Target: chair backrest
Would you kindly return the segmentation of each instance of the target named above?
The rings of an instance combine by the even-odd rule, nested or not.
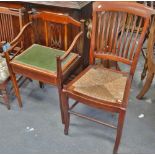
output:
[[[41,20],[43,29],[44,29],[45,43],[46,46],[55,47],[55,48],[67,50],[69,45],[69,40],[70,38],[68,36],[68,29],[69,25],[72,25],[79,29],[81,29],[81,24],[80,22],[75,20],[71,17],[67,15],[59,13],[45,12],[44,10],[43,12],[37,13],[32,15],[31,18],[34,24],[32,25],[37,26],[41,26],[41,23],[37,24],[37,19]],[[42,27],[39,28],[35,30],[38,30]],[[38,34],[38,31],[37,32]]]
[[[3,7],[0,7],[0,42],[3,41],[11,42],[20,31],[22,29],[23,25],[23,16],[24,8],[19,9],[15,9]]]
[[[143,1],[142,3],[146,6],[151,7],[152,9],[155,9],[155,1]],[[153,37],[152,34],[148,34],[149,40],[151,39],[151,37]],[[153,32],[153,28],[151,28],[152,25],[154,25],[154,23],[153,24],[150,24],[150,31],[151,31],[151,29],[152,29]],[[153,57],[155,57],[155,50],[153,51],[153,53],[150,54],[153,54]],[[153,19],[154,18],[154,16],[151,18],[151,22],[152,22],[152,20],[155,20]],[[149,47],[149,42],[148,42],[148,48],[151,48]],[[154,58],[154,61],[155,61],[155,58]],[[150,35],[150,38],[149,35]],[[150,44],[152,44],[150,43]],[[154,21],[153,21],[154,22]],[[148,56],[148,55],[147,56]],[[154,64],[155,64],[155,63]]]
[[[150,32],[148,37],[147,46],[147,64],[149,69],[154,71],[155,73],[155,47],[154,49],[155,41],[155,16],[153,16],[152,21],[150,28]]]
[[[107,59],[115,61],[118,61],[131,66],[130,72],[133,76],[135,70],[138,59],[143,42],[149,23],[150,18],[153,13],[153,10],[141,4],[130,2],[94,2],[93,7],[93,12],[92,33],[90,53],[90,64],[94,64],[95,58]],[[135,34],[134,29],[137,25],[139,27],[138,28]]]

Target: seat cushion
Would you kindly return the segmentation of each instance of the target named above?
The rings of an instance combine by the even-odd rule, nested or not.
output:
[[[2,58],[0,54],[0,84],[3,83],[7,78],[8,80],[9,74],[8,67],[7,66],[5,58]]]
[[[74,91],[80,93],[97,99],[121,104],[122,103],[125,87],[127,80],[127,75],[122,74],[119,72],[114,72],[113,70],[109,70],[102,67],[94,67],[92,68],[91,68],[82,76],[75,82],[71,86]]]
[[[23,64],[27,66],[34,67],[38,69],[40,69],[45,70],[49,72],[56,72],[57,70],[56,57],[64,55],[65,51],[60,50],[36,44],[34,44],[31,46],[21,54],[17,56],[13,59],[13,62]],[[63,69],[69,65],[71,61],[75,59],[78,55],[79,54],[71,53],[70,54],[62,63],[62,67]]]

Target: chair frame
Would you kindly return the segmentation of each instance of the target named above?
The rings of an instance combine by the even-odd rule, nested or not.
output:
[[[11,42],[14,38],[15,36],[13,24],[13,19],[11,18],[16,17],[20,18],[19,19],[19,29],[21,30],[23,26],[23,17],[25,10],[24,8],[17,9],[4,7],[0,7],[0,17],[1,17],[3,22],[7,22],[9,19],[9,24],[4,25],[0,25],[0,29],[1,27],[2,31],[0,31],[0,40],[1,44],[0,46],[3,45],[4,41]],[[10,109],[9,98],[6,88],[9,81],[10,81],[10,77],[8,78],[4,81],[4,82],[0,84],[0,91],[2,92],[2,96],[5,104],[6,104],[7,108]],[[21,42],[21,48],[23,48],[23,44]],[[15,49],[18,50],[19,50],[19,46],[18,48]]]
[[[117,129],[117,132],[113,153],[117,153],[121,138],[123,126],[125,118],[126,110],[128,103],[129,94],[132,81],[138,59],[145,36],[149,23],[150,18],[153,13],[153,10],[140,4],[138,4],[131,2],[94,2],[93,5],[93,11],[92,34],[91,38],[90,57],[90,65],[76,77],[73,81],[68,84],[64,86],[62,98],[63,102],[63,107],[65,119],[65,123],[64,134],[68,135],[69,126],[70,122],[70,114],[74,114],[75,115],[92,121],[112,128]],[[95,49],[95,45],[96,37],[95,39],[96,29],[96,13],[102,11],[121,11],[130,13],[134,13],[134,14],[139,16],[144,19],[144,25],[143,30],[140,37],[138,46],[134,56],[133,60],[131,59],[118,56],[112,53],[108,54],[109,53],[101,53],[100,51],[96,51]],[[122,104],[116,104],[112,102],[105,101],[94,98],[77,92],[72,89],[72,84],[83,76],[87,71],[93,67],[94,67],[95,62],[95,58],[105,59],[110,60],[121,62],[130,66],[130,71],[126,73],[127,72],[121,72],[122,74],[128,75],[128,76],[125,88],[124,96],[122,102]],[[118,113],[118,123],[117,127],[113,125],[103,122],[100,121],[82,114],[75,112],[72,110],[79,102],[98,109],[105,110],[112,112]],[[75,99],[75,103],[70,107],[69,104],[69,98]],[[116,71],[113,72],[120,72],[116,70]]]
[[[4,103],[9,111],[10,108],[9,99],[8,93],[6,87],[7,89],[7,84],[10,80],[10,77],[8,78],[2,83],[0,83],[0,87],[1,95],[4,101]]]
[[[154,50],[155,36],[154,38],[155,30],[155,17],[153,17],[151,26],[149,35],[148,39],[147,48],[147,52],[145,60],[145,65],[143,66],[147,67],[143,69],[147,69],[147,73],[148,71],[147,75],[146,80],[141,90],[137,96],[138,99],[142,99],[144,96],[148,91],[151,86],[154,76],[155,72],[155,68],[154,55]]]
[[[16,95],[16,96],[18,100],[19,107],[22,107],[22,101],[20,95],[19,90],[16,79],[15,74],[21,74],[31,79],[37,80],[41,82],[56,86],[58,87],[60,103],[60,107],[61,113],[62,123],[64,123],[64,119],[62,107],[61,102],[61,97],[62,85],[65,79],[72,73],[75,68],[76,67],[81,65],[82,60],[82,56],[79,55],[83,53],[83,51],[79,51],[81,52],[76,59],[76,61],[73,65],[69,65],[65,70],[62,70],[61,65],[62,61],[70,54],[74,46],[77,42],[77,40],[81,37],[82,43],[83,41],[84,27],[84,21],[81,21],[81,23],[66,15],[48,12],[41,12],[41,13],[33,15],[32,14],[31,20],[32,18],[32,22],[27,23],[23,28],[16,38],[11,42],[11,46],[5,54],[6,59],[9,67],[9,70],[11,74],[11,79],[12,79]],[[53,22],[60,23],[65,25],[65,35],[67,32],[67,25],[70,23],[80,28],[81,30],[75,37],[69,48],[67,50],[67,37],[65,40],[65,49],[66,51],[64,55],[60,57],[57,57],[57,75],[51,73],[47,71],[41,71],[38,69],[31,67],[26,67],[25,65],[12,63],[12,59],[22,51],[18,51],[13,58],[12,58],[9,57],[9,52],[13,50],[20,42],[24,33],[28,28],[32,28],[33,24],[33,19],[37,19],[35,18],[41,18],[48,21]],[[47,45],[47,31],[45,36],[46,40]],[[32,34],[32,41],[34,41],[34,37]],[[45,21],[45,25],[46,27],[46,23]],[[81,49],[83,50],[82,46]]]

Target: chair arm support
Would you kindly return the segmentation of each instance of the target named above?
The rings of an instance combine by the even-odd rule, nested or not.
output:
[[[128,103],[128,99],[130,94],[130,90],[132,82],[133,77],[134,76],[130,75],[129,76],[126,83],[125,90],[123,98],[123,107],[125,107],[126,108]]]
[[[11,59],[9,56],[10,52],[15,49],[20,42],[19,42],[26,29],[33,23],[31,22],[30,22],[26,24],[15,38],[10,44],[11,46],[4,52],[5,58],[6,58],[8,63],[9,63],[9,61],[13,59],[20,51],[17,51],[13,57]],[[21,49],[22,51],[22,48]]]
[[[63,61],[71,52],[71,51],[75,45],[77,41],[83,33],[82,31],[78,33],[74,39],[68,50],[66,51],[64,55],[60,57],[60,60]]]
[[[23,27],[19,33],[15,38],[10,44],[12,45],[16,43],[22,36],[25,31],[32,23],[33,22],[30,22],[28,23]]]

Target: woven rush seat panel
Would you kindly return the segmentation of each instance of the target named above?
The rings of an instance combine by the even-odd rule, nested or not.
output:
[[[123,100],[124,91],[127,79],[127,76],[124,75],[120,73],[114,72],[110,70],[104,69],[100,67],[96,68],[92,68],[87,71],[83,76],[72,85],[73,86],[73,90],[79,93],[95,98],[106,101],[113,102],[121,104],[122,98]]]
[[[41,69],[50,72],[54,72],[54,74],[57,70],[56,59],[57,56],[61,56],[65,54],[65,51],[60,50],[36,44],[34,44],[31,46],[21,54],[14,58],[13,63],[18,63],[23,64],[27,66],[34,67],[38,69]],[[70,55],[66,58],[62,64],[62,67],[63,69],[68,66],[68,64],[74,60],[77,56],[78,55],[74,53],[70,53]]]

